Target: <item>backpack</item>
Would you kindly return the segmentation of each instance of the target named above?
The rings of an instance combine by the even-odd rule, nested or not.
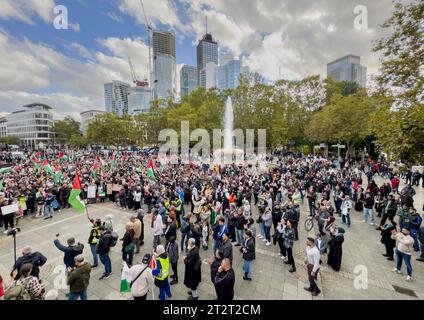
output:
[[[116,232],[112,232],[111,235],[110,243],[110,247],[115,247],[118,241],[119,237],[119,236]]]
[[[5,291],[4,299],[7,300],[31,300],[31,296],[30,295],[22,284],[15,281],[14,284]]]

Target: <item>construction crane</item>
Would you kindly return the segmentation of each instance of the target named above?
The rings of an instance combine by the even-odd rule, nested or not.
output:
[[[147,16],[143,1],[144,0],[140,0],[140,2],[142,9],[144,18],[146,25],[148,37],[148,71],[149,77],[148,81],[151,87],[151,97],[153,101],[155,95],[154,92],[154,74],[152,64],[152,54],[151,50],[152,44],[152,37],[153,29],[150,21]]]
[[[132,62],[130,57],[128,55],[128,61],[130,69],[131,77],[134,84],[136,84],[138,80],[137,76],[136,76]]]
[[[147,87],[148,85],[148,80],[146,79],[143,81],[139,80],[139,79],[134,70],[134,68],[130,57],[128,55],[128,61],[130,69],[131,77],[133,81],[133,84],[137,87]]]

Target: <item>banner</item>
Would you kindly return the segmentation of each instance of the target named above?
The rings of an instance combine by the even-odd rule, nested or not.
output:
[[[18,203],[14,204],[2,207],[1,208],[2,215],[6,215],[14,213],[18,211],[19,209]]]
[[[114,184],[113,187],[113,191],[118,192],[121,190],[121,185],[118,184]]]
[[[96,186],[88,186],[87,194],[87,198],[92,199],[92,198],[96,198]]]
[[[113,184],[107,184],[106,189],[106,193],[107,195],[111,195],[113,192]]]

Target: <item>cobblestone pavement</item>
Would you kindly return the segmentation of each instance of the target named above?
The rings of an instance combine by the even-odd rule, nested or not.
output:
[[[412,261],[414,281],[407,283],[405,268],[401,276],[390,272],[396,263],[386,260],[382,255],[384,248],[380,241],[380,233],[372,226],[362,223],[362,213],[354,212],[352,228],[347,230],[343,247],[343,256],[342,269],[338,273],[327,267],[325,256],[317,285],[322,289],[322,294],[314,299],[332,300],[337,299],[424,299],[424,264],[414,259],[419,256],[415,252]],[[278,246],[265,246],[262,241],[257,241],[257,258],[253,264],[253,281],[247,282],[242,279],[242,258],[236,246],[234,249],[234,261],[233,266],[236,272],[235,299],[240,300],[247,299],[264,300],[268,299],[283,300],[312,299],[311,295],[303,289],[307,284],[307,275],[303,263],[305,251],[305,240],[307,236],[314,236],[314,230],[309,234],[302,228],[306,214],[306,203],[302,208],[302,215],[299,227],[300,240],[295,242],[294,251],[297,273],[288,273],[289,266],[283,264],[282,260],[277,256]],[[41,276],[48,289],[61,287],[59,299],[65,299],[66,286],[64,286],[62,254],[54,247],[53,242],[56,233],[60,233],[62,242],[72,236],[86,245],[90,228],[90,224],[85,215],[66,209],[60,213],[55,214],[54,218],[46,221],[37,219],[26,218],[19,223],[22,230],[17,236],[17,253],[19,257],[23,246],[30,245],[47,256],[48,262],[41,270]],[[102,265],[92,271],[91,281],[88,291],[89,299],[129,299],[128,295],[119,294],[121,259],[120,244],[111,251],[113,273],[110,278],[100,281],[98,279],[103,271]],[[103,218],[107,213],[112,215],[116,231],[122,236],[124,224],[133,213],[129,211],[122,211],[113,204],[109,203],[89,205],[90,216]],[[6,279],[13,262],[13,238],[0,235],[0,274]],[[215,292],[210,280],[209,266],[204,262],[202,266],[202,281],[199,288],[200,299],[216,299]],[[173,299],[187,299],[186,290],[183,284],[184,274],[184,264],[180,261],[178,270],[180,283],[172,287]],[[354,282],[356,276],[355,271],[356,266],[366,266],[368,284],[367,289],[355,289]],[[139,255],[135,255],[135,261],[139,261],[145,252],[151,252],[152,238],[149,218],[145,220],[145,243]],[[417,188],[416,207],[421,209],[424,201],[424,188]],[[201,250],[202,260],[212,256],[211,250],[205,251]],[[91,255],[87,244],[83,254],[91,263]],[[154,295],[149,295],[148,299],[157,298],[158,291],[155,286]],[[377,184],[382,183],[381,179],[377,177]],[[255,207],[254,214],[258,212]]]

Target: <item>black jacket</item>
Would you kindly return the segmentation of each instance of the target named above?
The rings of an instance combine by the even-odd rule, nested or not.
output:
[[[214,283],[217,295],[217,300],[220,301],[229,301],[233,300],[234,295],[234,291],[235,277],[234,270],[231,268],[230,270],[217,273],[214,280]]]
[[[246,242],[245,240],[245,245],[242,247],[247,249],[247,252],[243,252],[243,259],[249,261],[255,260],[256,256],[255,255],[255,242],[253,238],[249,238]]]
[[[97,245],[96,253],[100,255],[98,256],[102,256],[108,254],[110,249],[111,237],[112,237],[110,233],[106,232],[105,234],[101,236]]]
[[[43,266],[46,262],[47,258],[39,252],[35,252],[23,256],[17,259],[17,260],[13,268],[13,270],[17,270],[18,274],[15,279],[19,279],[19,273],[22,266],[26,263],[32,263],[33,267],[32,270],[31,275],[36,277],[39,278],[39,271],[40,273],[39,267]]]
[[[232,263],[233,259],[233,249],[232,244],[230,239],[226,239],[228,240],[226,242],[222,242],[220,250],[222,251],[224,260],[226,258],[228,258]]]
[[[133,231],[135,230],[129,230],[128,232],[127,230],[122,239],[123,241],[122,246],[122,250],[123,254],[125,252],[125,248],[131,243],[133,242],[135,232]]]
[[[175,222],[173,222],[166,228],[165,237],[166,241],[168,242],[171,237],[176,237],[176,235],[177,231]]]

